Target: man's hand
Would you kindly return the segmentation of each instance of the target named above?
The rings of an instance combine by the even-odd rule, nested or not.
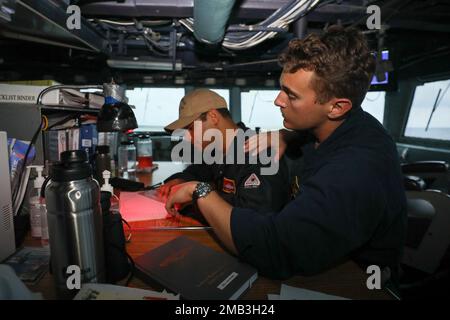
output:
[[[274,158],[276,162],[282,157],[287,148],[287,143],[285,137],[286,130],[281,130],[277,131],[272,131],[266,132],[251,136],[244,144],[244,151],[249,153],[254,156],[269,148],[275,149],[275,154]]]
[[[232,209],[231,205],[221,198],[217,192],[213,191],[207,195],[197,200],[197,204],[200,211],[213,229],[219,238],[232,253],[237,254],[237,250],[232,239],[230,223],[231,219],[231,213]],[[178,214],[178,208],[184,204],[188,204],[192,202],[193,193],[199,181],[193,181],[191,182],[187,182],[174,187],[166,203],[166,209],[168,213],[174,216]]]
[[[162,185],[158,190],[161,196],[165,199],[170,195],[172,187],[176,185],[182,184],[186,181],[182,179],[172,179]]]
[[[192,196],[196,186],[200,182],[196,181],[189,182],[183,183],[174,187],[167,200],[165,208],[169,214],[174,215],[178,214],[178,208],[184,206],[182,205],[189,204],[192,200]]]

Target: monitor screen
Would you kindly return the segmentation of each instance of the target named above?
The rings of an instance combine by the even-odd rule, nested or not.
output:
[[[389,74],[388,72],[384,72],[384,76],[385,80],[380,79],[379,80],[375,74],[373,77],[371,83],[371,85],[388,84],[389,82]],[[383,50],[381,53],[382,57],[380,59],[384,61],[389,60],[389,51],[387,50]]]
[[[382,91],[395,90],[396,88],[394,79],[394,75],[392,71],[388,72],[389,71],[385,71],[383,77],[379,77],[378,78],[376,74],[373,75],[371,82],[370,91]],[[390,54],[389,50],[382,50],[381,53],[381,60],[384,61],[389,61],[390,59]]]

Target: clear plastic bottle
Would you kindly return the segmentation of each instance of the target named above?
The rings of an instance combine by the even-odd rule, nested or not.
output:
[[[101,187],[101,192],[108,192],[111,194],[110,201],[110,211],[115,213],[119,211],[119,198],[114,194],[114,190],[112,186],[109,182],[112,173],[107,170],[104,170],[102,174],[103,179],[104,183]]]
[[[44,247],[49,247],[49,234],[48,227],[47,214],[47,210],[45,202],[43,198],[41,198],[41,245]]]
[[[106,169],[111,172],[111,176],[113,177],[117,176],[116,167],[118,167],[116,161],[117,163],[118,157],[118,145],[119,133],[117,132],[99,132],[99,135],[98,146],[105,145],[105,146],[109,146],[109,151],[110,163],[109,168],[111,169]]]
[[[34,238],[41,238],[44,242],[47,241],[48,243],[48,232],[46,220],[46,208],[44,200],[41,196],[41,189],[45,179],[42,175],[43,170],[44,166],[33,165],[35,166],[29,166],[29,168],[34,168],[38,175],[34,181],[34,186],[32,194],[29,200],[30,219],[31,231],[31,236]],[[44,230],[42,227],[44,220]]]
[[[102,178],[103,171],[107,170],[111,173],[111,164],[110,151],[109,146],[105,145],[100,145],[96,147],[95,164],[95,177],[96,179],[99,183],[101,186],[104,182],[103,177]]]
[[[30,219],[31,235],[32,237],[37,239],[41,238],[42,234],[41,223],[41,212],[42,210],[40,201],[40,197],[35,188],[33,190],[33,194],[30,196],[29,201],[29,209]]]
[[[139,138],[137,142],[137,168],[139,172],[151,172],[151,171],[153,164],[152,139],[151,141],[150,135],[144,134],[139,136]]]
[[[119,147],[118,154],[118,160],[119,174],[123,176],[129,173],[135,173],[136,169],[136,148],[133,141],[123,141]]]

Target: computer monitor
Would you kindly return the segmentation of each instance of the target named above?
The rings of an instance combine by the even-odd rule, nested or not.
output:
[[[391,68],[389,71],[388,65],[391,65],[392,58],[389,50],[381,50],[381,58],[379,62],[382,67],[382,69],[376,71],[372,78],[370,86],[369,91],[387,91],[396,90],[397,86],[396,85],[395,73]],[[382,72],[381,77],[379,73],[377,78],[377,72]],[[375,54],[376,55],[379,53]],[[381,67],[376,67],[379,68]]]
[[[9,163],[9,156],[7,138],[6,132],[0,130],[0,183],[1,189],[0,196],[0,263],[9,256],[14,253],[16,249],[15,244],[15,237],[13,219],[13,214],[11,190],[10,168]]]

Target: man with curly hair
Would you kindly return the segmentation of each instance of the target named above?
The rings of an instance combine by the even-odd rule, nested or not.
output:
[[[321,35],[311,34],[303,39],[293,39],[279,60],[283,68],[280,80],[281,90],[275,101],[284,118],[283,124],[288,129],[307,132],[310,139],[302,148],[302,166],[297,196],[280,211],[267,216],[256,215],[253,210],[233,207],[223,202],[217,194],[202,183],[190,182],[169,198],[166,207],[168,211],[174,213],[174,204],[195,200],[202,213],[223,243],[243,260],[256,267],[262,275],[274,278],[286,278],[296,274],[310,275],[322,272],[350,258],[364,266],[375,265],[388,271],[395,281],[402,253],[406,226],[406,200],[396,146],[390,136],[376,119],[361,109],[361,104],[368,90],[375,66],[375,62],[363,35],[356,29],[333,26]],[[285,131],[282,146],[289,142],[289,135]]]

